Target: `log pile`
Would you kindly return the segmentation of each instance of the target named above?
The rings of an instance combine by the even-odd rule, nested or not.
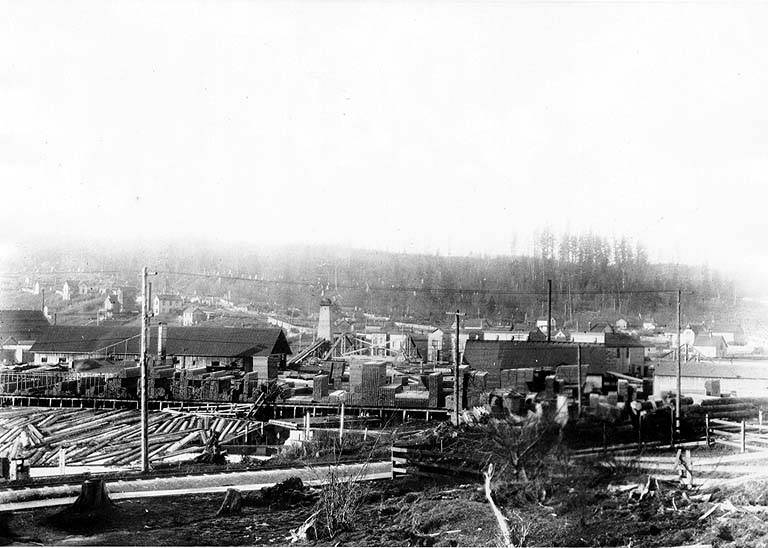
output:
[[[703,400],[700,405],[690,405],[683,409],[685,416],[690,419],[696,419],[703,421],[706,414],[711,418],[717,418],[737,420],[743,420],[752,419],[758,417],[759,410],[768,408],[768,398],[742,398],[723,397]]]
[[[68,466],[92,465],[113,466],[129,465],[138,461],[140,457],[139,413],[135,410],[106,410],[27,408],[0,409],[0,455],[17,454],[25,457],[30,466],[59,466],[60,452],[65,450],[65,461]],[[259,423],[231,417],[205,417],[190,413],[152,412],[149,417],[149,457],[151,462],[159,463],[186,453],[201,454],[214,431],[221,443],[231,443],[255,430]]]

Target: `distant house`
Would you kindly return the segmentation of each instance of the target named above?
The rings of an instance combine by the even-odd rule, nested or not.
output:
[[[645,331],[655,331],[657,326],[653,320],[647,320],[642,322],[642,329]]]
[[[86,296],[92,292],[93,292],[93,288],[86,282],[85,281],[81,281],[78,285],[78,294],[81,296]]]
[[[621,331],[626,331],[628,328],[629,324],[627,320],[622,318],[618,319],[614,324],[615,329]]]
[[[153,302],[153,312],[155,315],[175,313],[181,310],[183,306],[183,298],[177,295],[163,294],[154,295]]]
[[[543,331],[541,328],[537,328],[528,333],[527,341],[536,342],[542,342],[547,341],[547,336],[544,329]]]
[[[570,341],[570,332],[566,330],[562,329],[558,329],[555,333],[553,331],[552,340],[564,342]]]
[[[119,287],[116,292],[117,299],[120,304],[123,311],[130,311],[136,309],[136,301],[138,290],[133,287]]]
[[[536,320],[536,327],[546,334],[548,327],[548,323],[546,318]],[[551,317],[550,321],[553,332],[557,327],[557,323],[555,319]]]
[[[62,290],[62,299],[65,301],[69,301],[77,295],[79,294],[79,285],[76,281],[68,280],[64,282]]]
[[[190,326],[195,325],[202,322],[206,320],[207,316],[204,311],[197,307],[192,307],[190,306],[185,309],[182,315],[182,326]]]
[[[105,298],[104,305],[104,309],[106,317],[109,318],[115,314],[119,314],[121,312],[121,308],[120,303],[115,295],[110,295]]]
[[[640,376],[644,376],[645,352],[645,346],[638,337],[633,336],[623,333],[606,333],[604,343],[606,348],[615,353],[617,371],[623,373],[628,373]]]
[[[725,357],[727,353],[727,343],[723,337],[719,335],[705,334],[700,334],[695,337],[693,348],[699,354],[706,357],[716,358]]]

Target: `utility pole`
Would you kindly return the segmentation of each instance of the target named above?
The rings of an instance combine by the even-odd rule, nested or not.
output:
[[[461,404],[460,397],[460,385],[459,381],[460,365],[460,345],[459,341],[460,331],[460,316],[466,316],[457,309],[455,313],[447,312],[446,314],[452,314],[455,316],[456,328],[455,336],[456,336],[455,346],[454,367],[454,408],[453,412],[456,426],[459,426]]]
[[[582,370],[582,365],[581,346],[580,343],[577,347],[577,408],[578,412],[577,417],[581,418],[582,406]]]
[[[552,328],[551,324],[552,314],[552,280],[548,278],[548,306],[547,329],[547,342],[551,342],[551,334]]]
[[[148,273],[146,265],[142,270],[142,300],[141,323],[140,367],[140,404],[141,426],[141,472],[146,474],[149,470],[148,433],[148,405],[147,366],[148,328]]]
[[[677,392],[675,413],[676,417],[675,424],[675,431],[678,435],[680,431],[681,394],[681,325],[681,298],[682,290],[678,288],[677,295],[677,381]]]

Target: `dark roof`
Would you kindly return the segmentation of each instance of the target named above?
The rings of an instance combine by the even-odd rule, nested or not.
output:
[[[625,347],[644,347],[639,338],[625,333],[605,333],[605,346],[610,348]]]
[[[613,332],[614,330],[613,326],[609,322],[599,321],[592,324],[589,328],[589,332]]]
[[[291,350],[282,330],[274,328],[257,329],[253,328],[203,327],[168,327],[166,353],[170,355],[225,357],[263,356],[271,354],[290,354]],[[48,352],[82,354],[95,353],[113,345],[116,352],[121,353],[127,348],[127,354],[138,354],[140,350],[140,338],[138,328],[91,326],[51,326],[43,336],[37,340],[30,350],[34,352]],[[147,344],[151,354],[157,349],[157,329],[150,329],[150,339]]]
[[[38,310],[0,310],[0,337],[5,338],[8,336],[12,336],[18,340],[30,340],[38,338],[50,325],[42,311]]]
[[[464,352],[464,361],[475,368],[484,369],[489,366],[503,369],[553,367],[560,365],[572,365],[577,363],[578,355],[578,346],[582,349],[582,363],[601,364],[605,361],[605,346],[598,344],[578,344],[566,342],[512,341],[488,341],[468,340]]]

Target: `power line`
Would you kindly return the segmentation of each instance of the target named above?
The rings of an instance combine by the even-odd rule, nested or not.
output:
[[[284,285],[314,288],[320,290],[342,289],[351,291],[376,292],[394,292],[407,293],[485,295],[516,296],[548,296],[548,290],[534,291],[523,291],[480,288],[434,288],[415,286],[403,286],[399,285],[381,286],[341,284],[331,284],[331,282],[271,279],[260,279],[251,277],[178,271],[158,271],[158,274],[245,282],[268,285]],[[602,295],[668,294],[672,295],[677,293],[678,289],[613,289],[575,290],[566,290],[552,291],[553,295],[567,296]],[[37,276],[71,274],[126,274],[124,270],[96,270],[94,271],[55,271],[32,274]],[[0,273],[0,277],[12,277],[27,276],[31,273]],[[683,291],[684,295],[692,295],[693,291]]]
[[[0,277],[42,277],[50,275],[65,275],[86,274],[90,275],[97,274],[123,274],[130,271],[124,270],[94,270],[90,271],[74,270],[60,270],[56,271],[32,272],[0,272]]]
[[[341,289],[370,292],[453,293],[495,295],[546,296],[549,291],[520,291],[478,288],[433,288],[410,286],[381,286],[338,284],[333,284],[333,289]],[[326,287],[330,290],[331,282],[315,282],[288,280],[260,279],[241,276],[220,275],[177,271],[159,271],[159,274],[209,278],[263,284],[278,284],[308,287],[312,287],[320,289]],[[608,295],[655,294],[676,294],[678,289],[610,289],[608,290],[567,290],[555,291],[551,293],[559,295]],[[683,292],[688,295],[694,292]]]

